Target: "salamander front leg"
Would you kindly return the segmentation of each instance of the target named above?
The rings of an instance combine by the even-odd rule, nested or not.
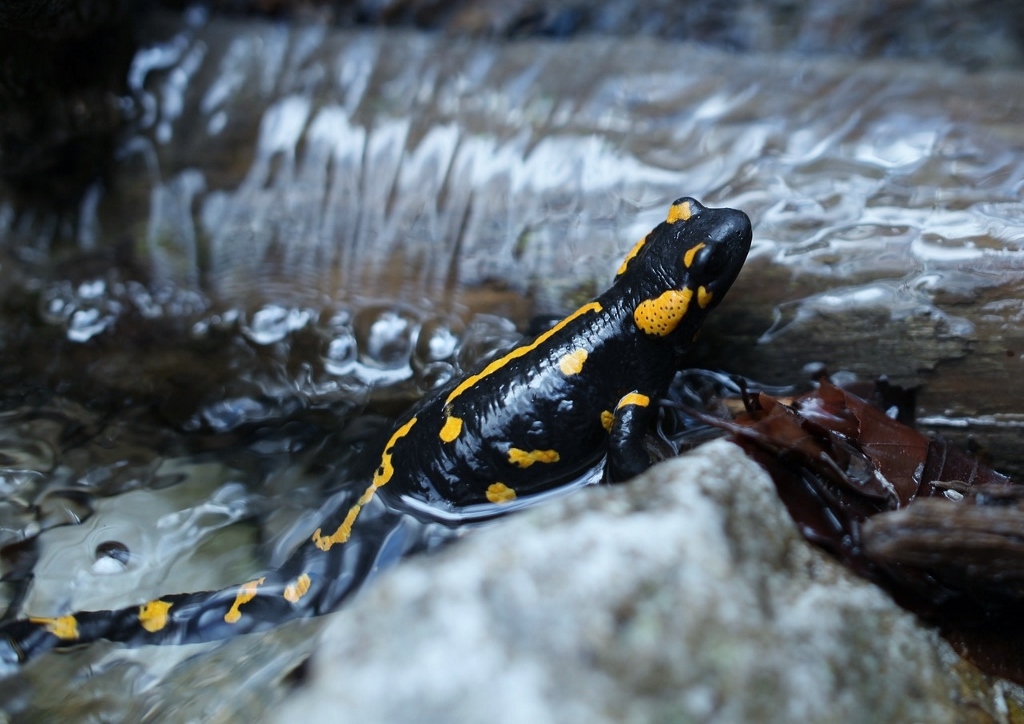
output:
[[[621,482],[636,476],[646,470],[652,463],[644,444],[644,438],[649,429],[654,413],[649,396],[636,391],[623,395],[612,414],[606,476],[612,482]]]

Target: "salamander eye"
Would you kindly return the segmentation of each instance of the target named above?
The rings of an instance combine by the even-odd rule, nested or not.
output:
[[[709,290],[721,288],[728,288],[736,277],[743,262],[743,257],[738,258],[730,252],[729,248],[713,241],[697,244],[684,254],[684,263],[692,285],[699,285]]]
[[[706,244],[702,242],[695,245],[686,251],[683,256],[683,261],[684,265],[688,270],[693,264],[695,259],[702,250],[706,248]]]

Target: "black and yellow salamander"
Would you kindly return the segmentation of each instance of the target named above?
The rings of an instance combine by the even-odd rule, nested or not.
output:
[[[320,614],[333,610],[374,571],[400,555],[410,546],[389,522],[399,517],[429,521],[433,510],[440,519],[467,510],[514,508],[513,501],[563,486],[605,461],[605,477],[621,482],[651,465],[643,440],[656,415],[658,405],[707,314],[721,301],[740,271],[751,245],[751,224],[745,213],[727,208],[706,208],[692,198],[681,198],[671,205],[667,218],[634,246],[623,262],[610,289],[542,333],[429,395],[397,422],[366,488],[329,507],[319,526],[282,567],[226,590],[166,595],[124,609],[23,617],[0,626],[0,664],[16,665],[50,649],[106,639],[133,645],[199,642],[264,629],[296,617]]]

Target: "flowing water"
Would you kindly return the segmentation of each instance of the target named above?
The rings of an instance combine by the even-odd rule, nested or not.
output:
[[[0,521],[5,603],[39,614],[121,605],[166,592],[232,584],[285,556],[324,499],[353,481],[394,413],[468,364],[515,341],[531,316],[562,313],[608,283],[620,257],[684,194],[746,210],[756,224],[751,262],[697,349],[696,362],[775,382],[795,383],[810,362],[924,384],[922,411],[936,426],[988,423],[1002,431],[1024,422],[1024,400],[1012,385],[1024,361],[1021,286],[1024,237],[1024,82],[1011,72],[966,73],[941,66],[737,56],[691,45],[644,39],[494,42],[393,31],[333,32],[320,27],[214,22],[197,10],[154,27],[154,40],[138,51],[129,76],[137,127],[123,140],[113,178],[93,188],[72,217],[0,203]],[[254,712],[276,695],[265,686],[302,661],[315,621],[223,645],[130,651],[104,645],[45,659],[0,683],[0,698],[15,717],[188,718],[188,691],[224,685],[248,690]],[[1000,361],[988,382],[952,394],[937,375],[981,354]],[[821,330],[849,329],[848,345]]]

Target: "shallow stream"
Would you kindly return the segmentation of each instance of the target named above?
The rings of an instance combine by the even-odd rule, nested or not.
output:
[[[1024,302],[1020,293],[1024,270],[1024,81],[1017,71],[966,72],[931,63],[846,61],[743,55],[648,38],[487,41],[399,31],[331,31],[321,27],[214,21],[195,11],[154,23],[151,43],[138,51],[129,76],[140,123],[122,144],[113,179],[90,190],[76,215],[59,216],[0,201],[0,539],[8,578],[36,575],[31,588],[7,583],[3,594],[38,614],[110,606],[164,592],[230,584],[284,555],[323,500],[344,485],[394,414],[474,360],[514,341],[533,316],[563,313],[608,284],[621,256],[684,194],[747,211],[756,227],[749,265],[695,350],[693,363],[781,384],[799,383],[810,364],[921,385],[919,417],[935,429],[970,432],[1010,471],[1024,469],[1015,436],[1024,419]],[[243,640],[179,664],[195,647],[132,651],[103,646],[47,659],[0,683],[0,696],[9,714],[108,719],[171,715],[181,687],[227,679],[223,661],[245,661],[256,708],[266,681],[300,662],[316,623],[299,623],[270,634],[259,651]]]

